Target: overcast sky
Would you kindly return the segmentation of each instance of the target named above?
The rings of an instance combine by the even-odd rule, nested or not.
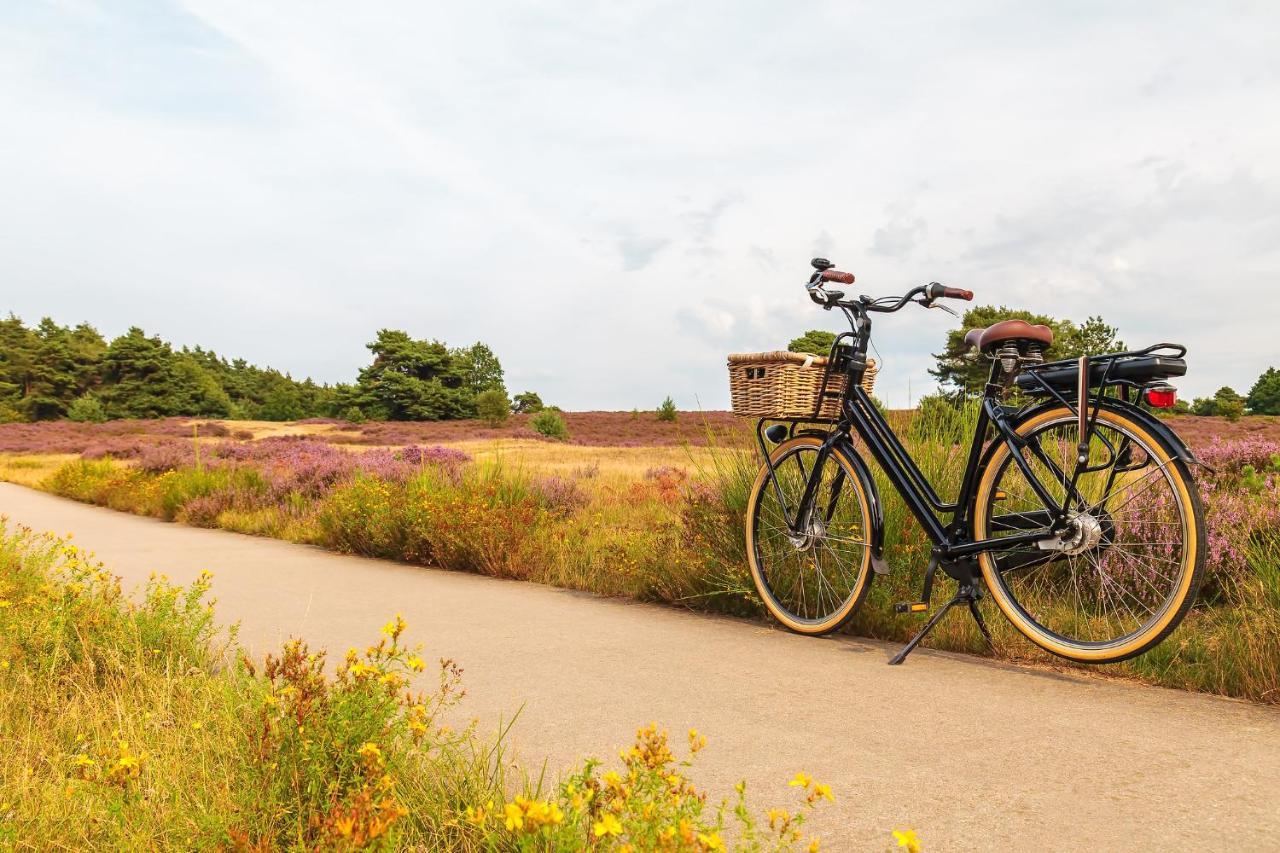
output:
[[[533,389],[569,410],[651,408],[669,393],[682,408],[727,408],[726,352],[776,349],[807,328],[840,328],[803,295],[809,257],[822,253],[859,277],[854,291],[883,296],[934,279],[975,290],[978,300],[1079,319],[1100,312],[1134,347],[1172,338],[1191,348],[1181,396],[1206,395],[1224,383],[1245,391],[1266,365],[1280,365],[1280,4],[1215,2],[663,3],[147,2],[68,0],[0,6],[0,311],[93,324],[110,337],[135,324],[162,336],[330,382],[352,380],[376,328],[392,327],[459,345],[483,339],[501,356],[512,392]],[[877,321],[881,396],[896,408],[932,386],[926,371],[954,317],[915,309]]]

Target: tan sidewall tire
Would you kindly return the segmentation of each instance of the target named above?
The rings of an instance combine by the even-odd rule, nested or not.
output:
[[[1158,643],[1181,621],[1198,586],[1202,560],[1203,540],[1202,519],[1197,510],[1199,502],[1193,498],[1194,486],[1189,486],[1185,466],[1176,461],[1164,443],[1150,433],[1138,422],[1108,409],[1101,409],[1098,415],[1099,420],[1131,432],[1151,449],[1170,476],[1183,508],[1187,531],[1187,544],[1177,593],[1157,620],[1141,633],[1113,645],[1085,648],[1065,644],[1025,617],[999,581],[992,555],[988,552],[978,556],[981,570],[991,596],[1009,621],[1032,642],[1049,652],[1074,661],[1097,664],[1120,661],[1142,653]],[[1008,445],[1001,442],[987,462],[976,489],[973,523],[974,539],[987,538],[989,497],[1003,463],[1009,456]],[[1067,415],[1074,417],[1066,407],[1057,407],[1021,423],[1016,431],[1025,436],[1038,427]]]
[[[865,547],[854,591],[842,608],[826,620],[813,623],[799,622],[777,606],[767,589],[757,557],[754,524],[758,503],[763,490],[768,486],[768,466],[762,466],[753,486],[745,514],[746,546],[750,571],[760,599],[778,622],[795,632],[816,637],[837,630],[854,614],[866,596],[871,578],[870,564],[871,546]],[[872,519],[868,499],[856,469],[844,453],[837,447],[832,454],[845,467],[846,484],[855,488],[870,543]],[[813,436],[800,436],[780,444],[769,457],[775,462],[790,450],[800,446],[820,447],[823,441]]]

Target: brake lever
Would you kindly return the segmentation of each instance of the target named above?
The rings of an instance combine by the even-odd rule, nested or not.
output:
[[[959,314],[949,307],[934,300],[925,298],[922,298],[914,301],[926,308],[933,309],[940,309],[953,316],[959,318]]]

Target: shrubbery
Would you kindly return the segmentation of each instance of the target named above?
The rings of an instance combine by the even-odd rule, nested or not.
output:
[[[107,418],[105,410],[100,401],[91,394],[87,393],[75,399],[68,408],[66,415],[68,419],[77,422],[86,422],[99,423],[104,422]]]
[[[202,441],[199,465],[190,446],[164,445],[143,449],[133,464],[84,459],[62,466],[45,484],[50,491],[122,510],[438,566],[742,614],[760,612],[746,568],[742,529],[746,498],[759,466],[754,455],[730,449],[710,453],[711,468],[688,476],[674,468],[655,469],[644,479],[621,485],[611,478],[532,476],[491,463],[469,463],[455,450],[413,447],[352,453],[314,442],[265,440],[248,445]],[[1273,701],[1280,695],[1280,470],[1275,467],[1280,445],[1258,438],[1197,446],[1205,467],[1196,470],[1208,517],[1207,571],[1198,606],[1171,640],[1114,669],[1160,683]],[[892,604],[918,595],[931,544],[880,473],[876,473],[885,512],[885,558],[894,571],[877,579],[850,630],[891,640],[904,640],[916,624],[893,615]],[[939,400],[906,433],[908,449],[930,482],[958,484],[966,457],[954,442],[971,430],[972,406],[956,409]],[[942,647],[984,653],[984,641],[965,620],[950,620],[930,641]],[[1040,654],[1002,620],[992,620],[998,648],[1004,656],[1033,658]]]
[[[511,402],[504,391],[497,389],[489,389],[476,396],[476,404],[477,416],[493,429],[500,426],[509,418]]]
[[[569,439],[569,433],[563,418],[557,409],[541,409],[530,421],[530,425],[539,435],[556,440],[565,441]]]
[[[0,726],[6,745],[0,752],[0,843],[24,842],[65,849],[359,849],[584,850],[663,849],[695,851],[721,850],[731,832],[743,850],[786,850],[817,842],[803,833],[808,812],[834,796],[829,788],[801,772],[791,782],[796,804],[758,818],[744,804],[742,785],[734,799],[715,807],[688,776],[693,758],[707,743],[697,731],[688,732],[688,759],[677,757],[666,732],[653,725],[642,727],[614,770],[590,759],[557,784],[515,776],[501,745],[445,725],[441,717],[461,699],[460,669],[451,660],[432,665],[405,639],[406,623],[396,615],[362,654],[352,649],[329,675],[324,654],[294,639],[260,665],[220,643],[207,597],[212,577],[206,574],[185,590],[155,577],[137,606],[125,604],[118,580],[76,547],[54,537],[0,528]],[[429,668],[428,691],[413,686]]]

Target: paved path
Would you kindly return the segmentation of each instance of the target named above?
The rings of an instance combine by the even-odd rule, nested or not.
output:
[[[799,769],[831,784],[838,797],[815,825],[831,849],[885,850],[893,828],[913,826],[931,850],[1280,850],[1280,713],[1274,708],[1150,687],[1068,676],[928,651],[917,652],[903,668],[885,666],[891,647],[865,639],[804,639],[759,624],[601,598],[540,586],[340,556],[292,544],[157,522],[63,500],[9,484],[0,484],[0,512],[38,529],[74,533],[77,544],[93,550],[131,585],[160,569],[181,583],[211,569],[222,621],[241,620],[243,641],[260,654],[296,634],[336,653],[369,643],[392,613],[400,611],[431,655],[457,658],[465,668],[466,710],[488,728],[524,705],[514,733],[516,750],[557,770],[590,753],[611,759],[639,724],[655,719],[678,734],[695,725],[711,739],[694,776],[719,796],[743,776],[760,804],[788,803],[794,794],[784,783]]]

